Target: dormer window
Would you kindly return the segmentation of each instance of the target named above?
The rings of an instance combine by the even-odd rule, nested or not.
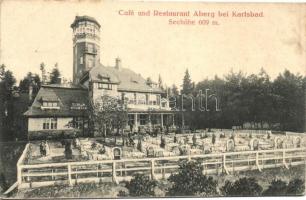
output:
[[[58,107],[58,102],[43,102],[43,107]]]
[[[43,98],[42,100],[42,104],[41,109],[60,109],[59,105],[59,101],[57,99],[53,98]]]
[[[98,83],[98,89],[101,89],[112,90],[112,84],[106,83]]]

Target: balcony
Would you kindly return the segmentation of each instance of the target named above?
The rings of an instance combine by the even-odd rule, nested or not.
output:
[[[97,49],[93,48],[91,48],[85,47],[85,51],[83,52],[90,54],[96,55],[97,53]]]
[[[162,99],[161,102],[157,103],[158,102],[149,102],[141,103],[134,100],[129,100],[127,104],[128,108],[133,108],[137,109],[150,110],[150,109],[155,110],[161,110],[159,109],[167,110],[171,110],[171,108],[169,106],[169,100],[166,99]]]

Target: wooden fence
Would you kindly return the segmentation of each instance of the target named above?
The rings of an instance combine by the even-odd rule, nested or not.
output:
[[[203,174],[212,174],[229,173],[238,171],[251,170],[261,170],[269,168],[282,167],[288,168],[291,166],[301,165],[305,164],[306,148],[282,149],[253,151],[231,152],[214,154],[194,155],[166,157],[135,159],[107,160],[99,161],[68,162],[62,163],[26,164],[22,162],[25,157],[29,145],[27,145],[17,164],[17,176],[18,188],[39,187],[43,186],[67,184],[71,186],[81,182],[119,182],[125,180],[130,180],[135,173],[144,173],[149,175],[153,179],[160,179],[169,177],[173,173],[177,172],[181,161],[197,160],[203,164]]]

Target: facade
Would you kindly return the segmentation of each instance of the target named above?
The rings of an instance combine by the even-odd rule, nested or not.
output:
[[[87,136],[86,127],[87,109],[90,101],[94,102],[104,95],[125,99],[127,100],[129,122],[127,128],[136,131],[141,127],[150,126],[170,127],[174,126],[174,114],[169,106],[169,102],[162,89],[154,82],[145,80],[141,75],[136,73],[129,69],[122,66],[122,62],[118,57],[115,61],[115,66],[105,66],[100,63],[100,25],[94,18],[86,16],[77,16],[71,26],[73,30],[73,85],[68,87],[63,85],[43,85],[35,98],[33,103],[25,115],[28,119],[28,132],[29,138],[41,138],[58,136],[61,137],[66,134],[72,134],[82,136]]]

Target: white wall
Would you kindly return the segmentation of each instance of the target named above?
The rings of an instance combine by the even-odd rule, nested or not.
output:
[[[43,127],[44,118],[29,118],[28,121],[28,131],[35,131],[44,130]],[[70,122],[71,122],[73,118],[69,117],[71,118],[66,117],[68,118],[57,118],[57,129],[53,129],[54,130],[62,130],[73,129],[70,127],[65,126]],[[47,130],[51,130],[51,129],[47,129]]]

